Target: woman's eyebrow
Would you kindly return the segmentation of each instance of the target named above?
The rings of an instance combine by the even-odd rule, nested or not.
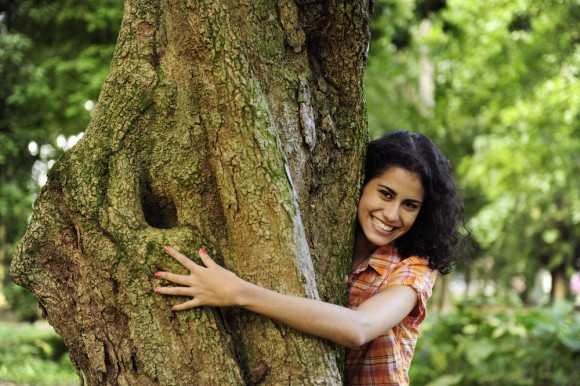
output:
[[[393,189],[386,185],[382,184],[378,184],[378,186],[382,187],[384,189],[388,190],[389,192],[390,193],[396,196],[397,194],[397,192]]]

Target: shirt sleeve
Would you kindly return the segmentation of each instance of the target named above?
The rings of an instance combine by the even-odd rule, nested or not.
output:
[[[407,326],[417,326],[425,319],[426,313],[426,303],[430,296],[437,276],[437,271],[430,268],[426,259],[415,256],[413,256],[401,261],[392,271],[383,285],[381,291],[391,286],[398,285],[404,285],[412,287],[417,293],[418,297],[418,301],[417,305],[414,309],[403,321]]]

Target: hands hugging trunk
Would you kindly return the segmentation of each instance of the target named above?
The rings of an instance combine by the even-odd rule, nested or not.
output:
[[[164,286],[156,287],[154,292],[158,294],[167,295],[192,297],[192,299],[183,303],[173,306],[171,311],[182,311],[201,306],[233,306],[237,305],[235,301],[236,285],[243,281],[232,272],[225,269],[216,263],[207,253],[204,248],[201,248],[198,253],[205,267],[196,263],[170,246],[165,246],[164,251],[171,256],[191,273],[188,275],[182,275],[169,272],[155,272],[155,278],[168,281],[179,286]]]

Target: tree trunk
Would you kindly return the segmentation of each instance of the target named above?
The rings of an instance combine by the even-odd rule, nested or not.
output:
[[[65,340],[82,381],[88,384],[132,385],[157,384],[167,385],[306,384],[341,384],[340,350],[328,342],[298,333],[277,323],[238,309],[205,308],[174,314],[169,308],[179,300],[152,295],[155,271],[181,269],[161,249],[168,243],[193,258],[201,245],[222,264],[251,282],[277,291],[343,303],[353,238],[353,227],[367,133],[362,78],[369,36],[370,3],[334,1],[157,1],[127,0],[115,55],[95,113],[83,139],[56,163],[35,206],[33,218],[11,266],[12,279],[35,294],[48,321]]]
[[[558,266],[550,271],[550,273],[552,280],[552,284],[550,294],[550,303],[553,304],[557,301],[568,298],[569,292],[569,279],[566,273],[566,264],[563,263]]]
[[[439,276],[435,284],[432,298],[429,303],[433,305],[432,310],[441,313],[449,313],[455,310],[455,307],[452,300],[451,291],[449,287],[451,279],[449,275]]]

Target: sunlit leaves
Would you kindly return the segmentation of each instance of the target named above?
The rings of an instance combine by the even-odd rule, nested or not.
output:
[[[416,130],[425,123],[425,118],[422,114],[419,93],[420,58],[418,49],[413,41],[414,31],[417,27],[414,11],[416,0],[380,0],[375,2],[375,8],[369,55],[365,77],[365,87],[369,112],[369,128],[372,137],[392,130],[404,128]]]

